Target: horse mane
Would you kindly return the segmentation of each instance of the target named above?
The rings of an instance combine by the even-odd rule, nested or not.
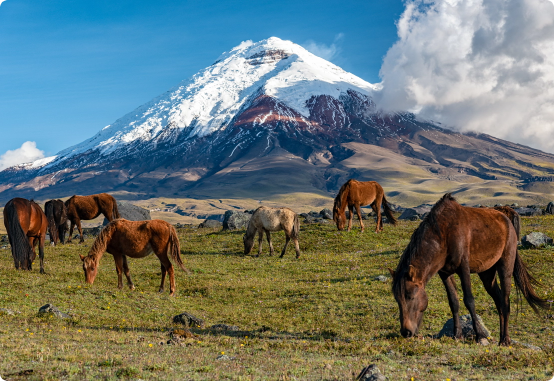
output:
[[[401,292],[404,286],[404,282],[402,282],[403,274],[408,269],[417,253],[423,241],[427,231],[431,229],[436,236],[440,239],[441,237],[439,226],[438,216],[442,214],[454,204],[457,204],[456,199],[450,193],[446,193],[433,207],[413,233],[409,243],[401,257],[394,276],[392,289],[394,293]]]
[[[347,182],[342,185],[336,197],[335,196],[333,212],[336,210],[339,211],[343,209],[343,204],[345,203],[346,199],[345,195],[347,194],[346,190],[350,187],[352,182],[354,181],[353,179],[349,179]],[[344,208],[346,207],[345,205]]]
[[[113,234],[116,229],[114,222],[119,220],[114,220],[103,228],[93,243],[89,252],[88,256],[94,258],[96,262],[102,257],[110,241]]]

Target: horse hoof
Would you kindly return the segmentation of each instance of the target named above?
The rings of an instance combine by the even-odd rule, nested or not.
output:
[[[43,268],[42,270],[41,268],[40,273],[41,274],[46,274]]]
[[[490,344],[488,340],[486,338],[483,338],[479,339],[478,343],[479,345],[488,346]]]

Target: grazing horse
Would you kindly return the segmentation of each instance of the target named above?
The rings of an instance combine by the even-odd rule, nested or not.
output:
[[[263,233],[265,232],[270,248],[270,255],[273,255],[274,251],[271,239],[270,232],[274,231],[285,230],[286,242],[279,258],[283,258],[290,240],[292,239],[295,245],[296,254],[296,258],[299,258],[300,252],[298,240],[299,232],[299,221],[298,216],[295,212],[288,208],[273,208],[262,206],[255,210],[250,220],[245,234],[243,237],[245,255],[250,253],[254,244],[254,238],[257,232],[259,236],[259,248],[257,258],[261,254],[262,250]]]
[[[345,226],[346,220],[345,210],[348,205],[349,213],[348,231],[352,230],[353,210],[355,206],[360,223],[362,232],[364,231],[364,227],[360,210],[360,206],[370,205],[377,216],[376,227],[376,233],[383,230],[381,215],[381,205],[383,205],[385,215],[392,224],[396,226],[396,220],[392,213],[390,206],[385,197],[383,189],[380,184],[374,181],[362,182],[352,179],[350,179],[341,187],[334,201],[333,214],[333,219],[337,226],[338,230],[343,230]]]
[[[510,345],[511,341],[508,333],[510,309],[511,278],[514,277],[515,284],[536,313],[539,308],[548,308],[545,300],[541,299],[535,292],[532,285],[536,281],[529,273],[517,250],[518,235],[511,221],[502,211],[486,208],[475,208],[460,206],[450,194],[446,194],[436,204],[414,232],[408,245],[405,250],[395,271],[390,270],[393,277],[392,291],[399,306],[401,333],[404,337],[414,336],[419,329],[428,301],[425,287],[432,276],[438,272],[446,289],[454,323],[454,337],[460,338],[462,334],[459,319],[459,303],[453,274],[458,274],[461,280],[464,297],[464,303],[471,315],[477,343],[487,344],[487,339],[483,329],[476,317],[474,297],[471,290],[470,273],[478,273],[485,289],[495,302],[500,322],[500,338],[499,345]],[[519,220],[517,213],[510,218]],[[500,281],[500,288],[496,279],[497,273]]]
[[[173,266],[168,257],[168,252],[181,268],[186,271],[181,258],[179,241],[174,227],[163,220],[131,221],[123,219],[116,219],[105,226],[94,242],[87,256],[81,256],[86,283],[92,284],[97,274],[100,259],[106,251],[113,255],[118,276],[118,288],[123,289],[122,272],[125,273],[130,289],[135,288],[130,276],[127,258],[143,258],[154,252],[160,261],[161,265],[161,284],[158,292],[163,292],[166,273],[169,273],[170,287],[170,296],[174,296],[175,288],[175,283]]]
[[[48,225],[50,240],[53,245],[57,245],[60,241],[63,245],[65,242],[65,234],[67,230],[67,223],[68,219],[67,214],[67,208],[62,200],[57,199],[45,202],[45,213],[48,220]]]
[[[71,242],[73,230],[76,224],[80,234],[80,243],[84,242],[81,224],[81,220],[91,220],[103,214],[109,222],[120,217],[117,205],[115,198],[110,195],[105,193],[104,193],[87,196],[81,196],[75,195],[68,199],[65,203],[67,210],[67,216],[71,223],[69,235],[67,242]]]
[[[8,237],[16,269],[32,270],[32,263],[36,257],[35,246],[39,244],[40,269],[40,273],[44,274],[44,246],[47,227],[47,219],[45,214],[37,203],[21,198],[14,198],[7,203],[3,210],[4,222],[5,227],[8,233]]]

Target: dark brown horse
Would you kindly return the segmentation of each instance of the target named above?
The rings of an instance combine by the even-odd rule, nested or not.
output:
[[[186,271],[181,258],[179,241],[174,227],[163,220],[131,221],[123,219],[117,219],[106,225],[94,242],[87,256],[81,256],[86,283],[92,284],[97,274],[100,259],[106,251],[113,255],[118,276],[118,288],[123,289],[122,272],[125,273],[130,289],[134,289],[134,285],[131,279],[126,257],[135,258],[143,258],[154,252],[160,261],[161,265],[161,283],[159,291],[163,293],[166,271],[169,275],[170,283],[170,295],[173,296],[175,291],[175,283],[173,266],[168,257],[168,252],[181,268]]]
[[[36,257],[35,246],[39,245],[40,269],[40,273],[45,273],[44,268],[44,246],[47,227],[47,219],[40,206],[32,200],[31,201],[21,198],[14,198],[7,203],[3,210],[4,222],[7,231],[15,266],[16,269],[31,270],[33,261]]]
[[[67,216],[71,223],[68,242],[71,242],[74,226],[76,225],[80,234],[80,243],[84,242],[81,224],[81,220],[91,220],[103,214],[109,222],[120,217],[116,201],[111,195],[104,193],[87,196],[81,196],[75,195],[68,199],[65,203],[67,210]]]
[[[352,230],[353,210],[355,206],[360,223],[362,232],[364,231],[364,227],[361,214],[360,207],[366,205],[370,205],[377,216],[376,227],[376,233],[383,230],[381,215],[381,205],[383,206],[385,214],[390,222],[395,225],[396,220],[392,213],[390,206],[385,197],[383,189],[380,184],[374,181],[362,182],[353,179],[349,179],[340,189],[334,201],[333,214],[333,219],[337,226],[338,230],[343,230],[345,226],[346,220],[345,210],[347,206],[349,210],[349,216],[348,231]]]
[[[413,234],[410,242],[405,250],[395,271],[390,270],[393,277],[392,289],[400,311],[401,334],[405,337],[414,336],[419,329],[428,300],[425,287],[431,277],[438,272],[446,289],[454,323],[454,336],[460,339],[459,304],[453,275],[457,273],[461,280],[464,297],[464,303],[471,315],[477,342],[487,344],[487,338],[476,317],[474,297],[471,290],[470,273],[478,273],[486,290],[495,302],[500,321],[500,345],[509,345],[511,341],[508,332],[510,309],[511,278],[514,277],[515,284],[536,313],[539,308],[547,308],[546,302],[535,293],[532,285],[535,281],[528,271],[517,250],[517,233],[510,219],[500,211],[486,208],[473,208],[460,206],[450,194],[445,194],[435,205]],[[500,287],[496,281],[497,273],[500,281]]]
[[[65,234],[67,230],[67,208],[62,200],[57,199],[45,202],[45,213],[47,217],[48,221],[48,226],[51,244],[57,245],[60,241],[63,245],[65,242]]]

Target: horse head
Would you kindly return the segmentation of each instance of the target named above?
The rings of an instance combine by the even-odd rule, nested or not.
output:
[[[339,231],[343,230],[346,224],[346,214],[345,212],[341,213],[338,207],[335,206],[333,209],[333,220],[335,223]]]
[[[250,236],[247,234],[246,233],[243,237],[244,249],[244,254],[247,255],[250,253],[254,245],[254,238],[255,234]]]
[[[394,296],[399,306],[400,315],[401,333],[403,337],[408,338],[416,335],[420,327],[424,311],[426,310],[428,303],[428,298],[425,289],[425,284],[418,271],[414,266],[410,265],[408,270],[398,274],[389,269],[393,278],[393,290]],[[402,278],[396,279],[397,275]]]
[[[83,268],[85,276],[85,281],[89,284],[93,284],[94,281],[98,271],[98,264],[94,258],[89,256],[84,256],[80,255],[80,257],[83,263]]]

